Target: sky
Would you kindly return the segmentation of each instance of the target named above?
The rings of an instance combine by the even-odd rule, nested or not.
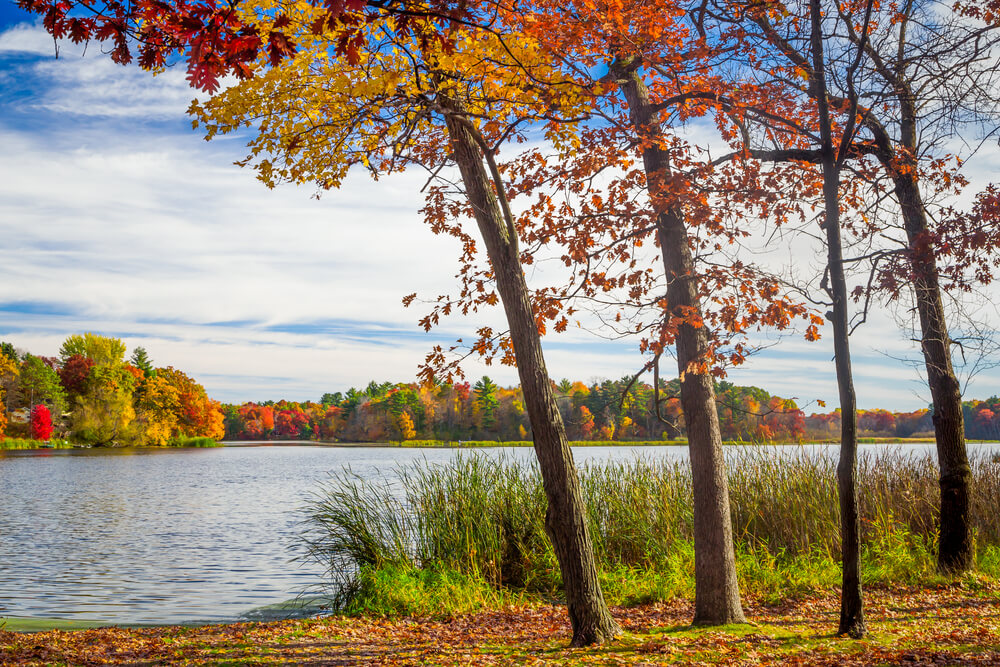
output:
[[[351,175],[341,189],[316,198],[314,188],[282,186],[270,191],[233,162],[243,157],[246,135],[205,141],[184,113],[194,95],[178,68],[154,77],[134,67],[115,66],[97,45],[60,44],[57,59],[53,42],[31,16],[0,0],[0,338],[34,354],[55,355],[66,336],[87,331],[120,338],[131,348],[143,346],[156,365],[178,367],[204,385],[211,397],[227,402],[274,399],[317,400],[324,394],[377,381],[411,382],[430,348],[471,338],[484,323],[501,328],[500,312],[448,319],[428,334],[416,324],[429,306],[402,307],[401,298],[414,292],[426,299],[455,291],[458,247],[453,239],[435,236],[420,218],[424,173],[406,173],[374,181],[360,173]],[[880,310],[851,338],[859,407],[911,410],[927,406],[929,399],[919,367],[899,362],[900,356],[917,360],[917,352],[887,311]],[[730,382],[756,385],[818,411],[815,400],[838,405],[829,335],[814,344],[789,335],[729,374]],[[588,331],[572,330],[543,339],[550,376],[588,382],[630,375],[643,365],[634,340],[608,341]],[[517,383],[515,369],[471,361],[464,366],[470,379],[486,374],[504,386]],[[965,395],[981,398],[1000,393],[1000,373],[988,371],[973,378]],[[998,161],[993,150],[971,167],[986,175]],[[992,306],[985,311],[993,326],[1000,319]]]

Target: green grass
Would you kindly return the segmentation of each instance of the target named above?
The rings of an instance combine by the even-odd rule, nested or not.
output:
[[[221,447],[224,445],[209,437],[193,437],[181,436],[170,440],[169,446],[176,447],[191,447],[198,448]]]
[[[501,593],[552,599],[561,596],[560,571],[544,529],[545,499],[537,466],[471,451],[444,465],[424,463],[398,470],[401,482],[370,483],[348,472],[333,476],[305,511],[307,558],[325,565],[336,592],[335,607],[353,609],[359,594],[372,609],[414,608],[416,596],[435,597],[434,581],[453,590],[436,601],[486,599],[482,586]],[[740,450],[728,468],[738,571],[744,591],[773,601],[828,589],[839,584],[839,526],[834,457],[749,446]],[[613,602],[629,604],[689,595],[693,592],[693,526],[690,471],[686,462],[638,460],[582,466],[581,487],[587,501],[593,545],[606,593]],[[938,485],[936,467],[929,457],[903,457],[887,451],[861,458],[858,468],[865,582],[917,584],[934,580]],[[972,521],[979,549],[979,567],[984,576],[1000,577],[1000,517],[994,502],[1000,495],[1000,461],[981,458],[973,461],[974,488]],[[379,591],[388,594],[397,588],[411,591],[405,603],[377,602]],[[401,572],[421,584],[404,587],[398,580]],[[384,576],[400,585],[378,585]],[[469,602],[455,602],[456,609],[468,609]]]
[[[108,622],[69,619],[13,617],[0,617],[0,629],[12,632],[38,632],[52,630],[74,630],[108,626]]]
[[[52,448],[64,449],[71,448],[73,446],[68,440],[53,439],[49,441],[45,441],[25,438],[4,438],[0,440],[0,450],[18,450],[29,449]]]
[[[529,598],[525,593],[492,586],[481,578],[450,569],[433,567],[421,569],[397,565],[386,565],[378,568],[364,567],[355,575],[355,588],[341,611],[353,615],[394,617],[398,616],[443,617],[522,603]]]

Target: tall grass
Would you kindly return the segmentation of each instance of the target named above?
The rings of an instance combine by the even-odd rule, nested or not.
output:
[[[561,583],[557,563],[544,529],[545,498],[537,465],[473,451],[442,465],[425,462],[397,470],[398,478],[372,483],[349,471],[332,476],[306,508],[307,558],[323,563],[336,583],[340,607],[370,610],[378,605],[371,597],[397,597],[401,589],[426,590],[428,572],[437,573],[431,580],[468,581],[487,583],[488,589],[558,595]],[[802,450],[750,447],[740,450],[729,464],[731,503],[740,574],[749,589],[762,593],[791,592],[835,583],[839,553],[839,528],[834,449],[822,456]],[[609,596],[624,603],[689,593],[693,585],[693,526],[690,470],[687,462],[638,459],[589,465],[581,469],[581,485],[587,501],[595,553]],[[912,579],[932,575],[938,504],[937,466],[930,457],[902,457],[889,451],[860,457],[858,473],[867,577],[878,580]],[[1000,460],[974,459],[973,524],[984,568],[1000,576],[1000,514],[994,505],[1000,494]]]

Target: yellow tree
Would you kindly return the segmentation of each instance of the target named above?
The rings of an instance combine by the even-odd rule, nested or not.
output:
[[[78,355],[93,362],[93,366],[83,383],[82,390],[76,398],[73,406],[71,430],[75,438],[83,442],[100,446],[120,446],[129,442],[132,437],[130,428],[135,416],[133,404],[133,393],[136,383],[136,377],[123,362],[127,349],[120,339],[89,333],[79,335],[70,335],[60,347],[60,357],[64,363]]]
[[[97,446],[121,446],[129,443],[131,436],[131,425],[135,417],[135,412],[132,401],[136,379],[123,365],[95,365],[86,384],[85,392],[78,396],[72,415],[72,431],[77,440]]]
[[[423,11],[390,13],[372,9],[349,28],[325,20],[325,10],[305,4],[262,1],[239,5],[245,22],[268,34],[278,26],[298,44],[298,54],[277,64],[261,58],[256,78],[240,83],[192,109],[210,137],[254,124],[258,130],[244,164],[256,168],[259,178],[270,187],[282,181],[317,184],[323,188],[339,187],[351,167],[359,164],[377,176],[418,163],[437,173],[451,160],[457,169],[464,193],[461,200],[448,200],[446,188],[435,188],[425,212],[434,232],[451,234],[463,242],[463,290],[456,302],[444,305],[442,314],[502,303],[510,330],[498,352],[491,329],[482,329],[476,351],[502,354],[505,362],[517,364],[549,506],[545,522],[561,567],[575,646],[606,640],[620,632],[604,601],[598,579],[578,476],[542,356],[540,333],[546,314],[535,310],[524,278],[518,233],[495,158],[498,146],[510,137],[522,137],[520,123],[541,117],[556,119],[546,125],[546,138],[558,146],[575,140],[573,125],[556,121],[572,113],[573,97],[565,94],[554,105],[545,86],[530,86],[531,79],[545,80],[554,74],[532,39],[498,39],[496,32],[464,30],[459,22],[438,22]],[[490,268],[474,268],[477,242],[462,226],[462,217],[472,218],[485,245]],[[438,348],[429,358],[429,368],[443,362],[445,353]],[[422,322],[429,329],[438,319],[437,311]],[[346,43],[347,58],[331,58]]]
[[[11,388],[14,387],[19,373],[19,366],[15,361],[4,354],[0,352],[0,439],[4,435],[8,421],[6,406],[6,398]]]
[[[167,446],[177,428],[179,411],[181,406],[179,391],[165,379],[155,374],[141,378],[135,393],[135,404],[136,416],[132,431],[135,445]]]

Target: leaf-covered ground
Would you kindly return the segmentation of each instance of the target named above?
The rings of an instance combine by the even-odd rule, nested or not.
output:
[[[569,629],[563,608],[542,606],[487,611],[443,620],[331,618],[253,624],[129,629],[113,628],[32,633],[0,632],[0,665],[68,664],[73,665],[245,664],[362,665],[402,664],[483,665],[574,663],[655,665],[660,664],[817,665],[1000,665],[1000,586],[993,585],[874,589],[866,591],[870,637],[857,641],[831,636],[840,611],[836,595],[798,600],[771,607],[751,600],[745,605],[755,625],[708,629],[689,627],[693,606],[686,600],[613,610],[626,632],[621,639],[609,645],[587,649],[567,649]]]

